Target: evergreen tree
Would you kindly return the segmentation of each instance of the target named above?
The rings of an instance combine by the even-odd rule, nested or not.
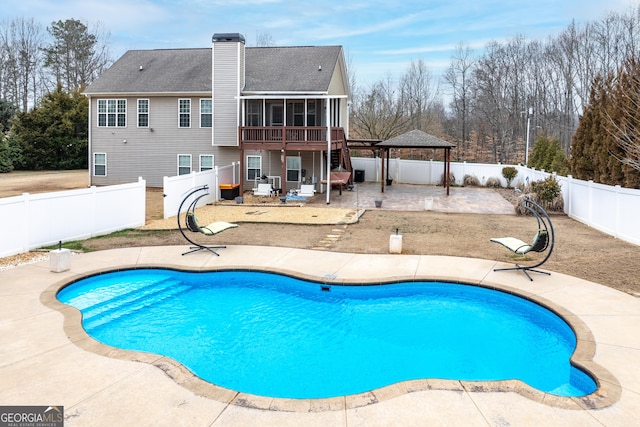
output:
[[[579,122],[578,128],[572,139],[571,152],[570,168],[572,175],[576,178],[584,180],[593,180],[600,183],[600,177],[602,173],[601,166],[602,156],[600,156],[604,145],[603,141],[605,132],[604,130],[602,110],[606,105],[608,101],[607,90],[607,81],[601,76],[597,76],[592,84],[589,101]]]
[[[109,36],[102,36],[96,31],[92,31],[81,21],[73,19],[54,22],[46,29],[54,39],[53,43],[43,49],[45,56],[45,61],[44,65],[50,69],[55,78],[55,84],[60,85],[66,90],[77,90],[88,85],[103,71],[107,68],[111,61],[107,47],[103,40]]]
[[[21,166],[23,162],[22,152],[18,138],[13,134],[6,136],[0,134],[0,173],[7,173]]]
[[[612,96],[613,101],[606,113],[606,123],[607,135],[610,140],[610,152],[613,158],[611,161],[614,174],[612,178],[616,183],[629,187],[637,187],[640,181],[640,62],[632,57],[623,64],[613,85]]]
[[[18,109],[18,107],[11,103],[6,100],[0,99],[0,133],[7,133],[10,127],[9,124],[10,120],[14,117]]]
[[[88,131],[88,101],[77,89],[69,93],[63,91],[60,84],[55,91],[48,94],[42,99],[41,104],[28,113],[18,112],[12,129],[21,144],[24,160],[23,168],[33,170],[83,169],[87,167]]]
[[[561,146],[560,141],[556,138],[551,139],[544,135],[540,135],[537,139],[531,156],[529,160],[529,166],[534,168],[551,172],[555,172],[560,175],[567,175],[569,172],[569,162]]]

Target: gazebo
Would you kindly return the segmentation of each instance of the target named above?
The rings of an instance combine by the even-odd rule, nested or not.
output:
[[[413,130],[375,145],[376,148],[382,148],[383,155],[382,160],[382,193],[388,179],[389,161],[389,149],[394,148],[432,149],[444,149],[444,168],[443,183],[446,190],[446,195],[450,194],[450,152],[456,145],[419,130]],[[385,156],[387,161],[386,169],[387,175],[385,180]]]

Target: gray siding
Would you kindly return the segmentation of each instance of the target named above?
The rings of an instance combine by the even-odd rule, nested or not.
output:
[[[264,152],[252,150],[247,150],[245,153],[245,160],[247,156],[262,156],[262,174],[270,176],[280,176],[283,184],[287,190],[298,188],[298,181],[288,181],[285,186],[284,180],[285,176],[282,176],[282,165],[280,155],[278,151],[268,152]],[[320,171],[324,168],[322,159],[325,157],[319,152],[300,152],[301,162],[301,168],[306,170],[305,182],[312,183],[312,178],[315,174],[318,183],[322,173],[327,174]],[[245,162],[244,169],[241,173],[241,178],[244,180],[243,184],[245,191],[251,190],[254,186],[254,181],[246,181],[246,161]],[[288,157],[298,156],[298,152],[287,152]],[[316,190],[319,190],[319,185],[316,185]]]
[[[214,97],[213,112],[213,144],[220,146],[238,146],[238,140],[239,108],[240,80],[239,70],[244,66],[240,58],[244,57],[244,44],[239,42],[222,42],[213,42],[212,79]]]
[[[106,98],[91,98],[91,125],[92,143],[91,152],[96,153],[107,153],[107,176],[93,176],[93,156],[90,160],[92,185],[109,185],[136,181],[141,176],[146,180],[149,187],[161,187],[163,183],[163,176],[177,176],[177,154],[188,154],[192,156],[192,171],[200,171],[199,156],[203,154],[214,154],[215,165],[226,165],[239,159],[239,151],[235,149],[220,149],[211,145],[211,128],[200,128],[200,98],[210,98],[210,94],[194,94],[172,97],[126,97],[127,103],[127,126],[123,128],[119,127],[97,127],[97,100]],[[191,99],[191,128],[178,128],[178,101],[181,97]],[[149,99],[149,128],[137,128],[137,102],[139,98]]]

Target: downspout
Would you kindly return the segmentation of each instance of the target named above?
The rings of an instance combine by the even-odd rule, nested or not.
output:
[[[326,204],[330,204],[331,179],[330,173],[331,171],[331,144],[330,113],[330,98],[327,98],[326,103],[326,116],[327,130],[326,134],[327,140],[327,175],[326,179],[327,181]]]
[[[91,96],[84,94],[88,99],[88,180],[91,186],[93,184],[92,179],[92,170],[93,166],[92,157],[92,113],[92,108],[91,102],[92,104]]]

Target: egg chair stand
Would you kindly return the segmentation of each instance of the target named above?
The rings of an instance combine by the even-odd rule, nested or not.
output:
[[[195,210],[200,199],[209,194],[207,185],[203,185],[195,188],[190,191],[182,201],[179,207],[177,217],[178,227],[182,235],[191,245],[190,250],[181,255],[184,255],[204,250],[219,256],[217,249],[227,248],[225,245],[205,245],[198,243],[193,240],[185,233],[185,229],[193,233],[199,233],[208,236],[212,236],[230,228],[238,227],[234,224],[222,221],[217,221],[205,226],[200,225],[195,214]],[[182,213],[182,208],[190,197],[198,192],[202,192],[189,204],[185,214],[185,221],[184,228],[181,221]]]
[[[493,238],[489,241],[500,244],[507,248],[517,255],[524,255],[529,252],[533,252],[546,253],[543,259],[533,265],[527,266],[515,263],[515,267],[503,268],[497,268],[493,270],[496,271],[520,270],[532,281],[534,280],[528,272],[533,272],[548,275],[551,273],[537,269],[549,259],[553,250],[555,241],[555,234],[551,220],[547,212],[537,203],[528,198],[524,198],[523,207],[532,213],[537,220],[538,230],[534,236],[531,243],[526,243],[519,239],[512,237]]]

